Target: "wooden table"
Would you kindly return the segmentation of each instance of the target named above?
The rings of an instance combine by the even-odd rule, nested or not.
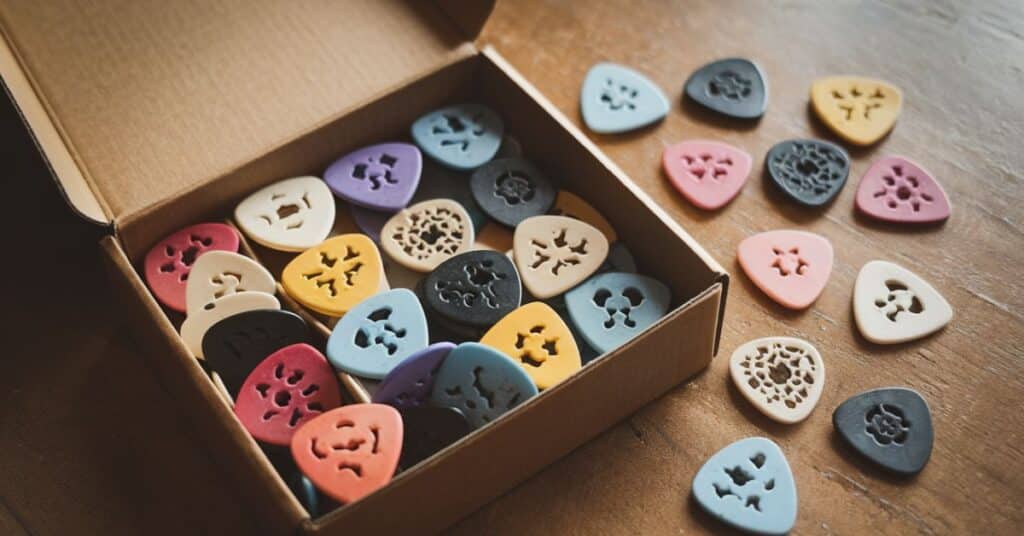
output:
[[[507,0],[500,3],[481,41],[493,44],[558,107],[578,121],[578,88],[587,69],[598,60],[622,62],[646,73],[669,93],[674,107],[662,125],[634,134],[594,137],[603,149],[734,274],[720,355],[705,373],[650,405],[456,526],[458,534],[646,534],[722,532],[724,527],[700,512],[688,495],[692,477],[706,458],[733,440],[752,435],[770,436],[781,445],[793,468],[801,500],[796,533],[1018,533],[1024,522],[1022,375],[1024,289],[1019,279],[1024,261],[1021,137],[1024,133],[1024,5],[1018,1],[853,3],[708,1],[683,2]],[[206,511],[208,498],[230,492],[170,398],[134,355],[144,351],[123,338],[127,324],[116,306],[102,300],[105,284],[94,245],[95,234],[69,216],[9,106],[2,111],[3,157],[8,164],[5,269],[7,371],[0,401],[0,533],[63,534],[69,533],[250,533],[259,529],[239,511]],[[759,176],[764,153],[778,140],[808,136],[830,137],[809,115],[807,103],[811,80],[828,74],[861,74],[887,79],[904,89],[905,107],[894,133],[876,147],[855,151],[850,183],[831,207],[820,211],[804,210],[784,201]],[[830,422],[831,411],[846,398],[869,388],[906,385],[924,394],[933,412],[936,442],[930,465],[914,480],[893,479],[868,466],[837,441]],[[743,341],[769,335],[792,335],[812,340],[826,358],[828,381],[818,408],[805,423],[791,426],[774,425],[745,402],[727,378],[727,356]],[[858,268],[871,259],[895,260],[931,281],[953,305],[956,317],[945,331],[923,340],[887,348],[869,344],[853,328],[850,299]],[[813,308],[801,313],[783,311],[753,286],[735,264],[735,245],[753,232],[796,227],[828,236],[836,248],[836,264],[828,287]],[[854,214],[855,185],[873,159],[894,152],[924,163],[944,185],[954,204],[953,216],[945,226],[911,230],[876,224]],[[688,138],[720,139],[747,149],[755,158],[755,175],[735,202],[717,213],[704,213],[687,204],[668,185],[658,167],[664,146]],[[767,71],[772,95],[766,117],[754,126],[723,121],[679,102],[681,85],[689,73],[710,60],[731,56],[753,57]]]

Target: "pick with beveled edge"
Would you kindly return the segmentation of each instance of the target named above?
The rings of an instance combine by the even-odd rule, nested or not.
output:
[[[692,74],[685,83],[684,90],[687,97],[709,109],[727,116],[742,119],[756,119],[763,115],[767,106],[768,94],[767,84],[764,75],[759,67],[751,61],[743,58],[727,58],[704,65]]]
[[[749,341],[736,349],[730,359],[730,373],[734,383],[747,400],[765,415],[778,422],[790,424],[804,420],[818,403],[825,383],[825,367],[820,354],[814,346],[801,339],[790,337],[767,337]]]
[[[235,208],[235,220],[240,229],[251,239],[267,248],[288,252],[301,251],[314,246],[326,239],[334,226],[336,213],[335,201],[324,181],[314,176],[302,176],[283,180],[267,186],[250,195]]]
[[[899,88],[885,81],[863,77],[841,76],[834,76],[817,79],[811,86],[811,106],[820,120],[835,133],[849,143],[862,146],[871,145],[885,136],[894,126],[901,111],[902,101],[902,94]]]
[[[247,377],[258,364],[275,351],[293,344],[310,342],[309,330],[304,320],[292,311],[265,309],[242,312],[223,319],[212,325],[203,336],[202,345],[204,357],[210,368],[218,374],[232,400]]]
[[[422,157],[418,148],[414,145],[406,143],[383,143],[362,148],[347,154],[338,159],[328,167],[324,174],[324,180],[334,194],[350,203],[378,211],[396,211],[406,206],[411,199],[420,181],[422,170]]]
[[[560,190],[550,211],[551,215],[565,216],[583,221],[593,226],[602,232],[610,244],[616,242],[618,238],[615,230],[607,219],[594,207],[585,200],[573,193],[566,190]]]
[[[464,414],[456,408],[448,407],[425,407],[406,408],[400,411],[403,420],[404,436],[400,466],[407,469],[424,460],[470,433],[472,429]]]
[[[591,68],[584,80],[581,92],[581,114],[588,128],[597,133],[621,133],[646,126],[665,118],[669,109],[669,103],[661,89],[645,76],[632,69],[612,63],[598,63]]]
[[[145,280],[155,298],[166,307],[182,313],[187,312],[186,299],[186,289],[188,277],[194,263],[201,255],[213,250],[237,251],[239,244],[239,236],[231,226],[219,223],[201,223],[184,228],[164,238],[150,249],[143,262]]]
[[[587,343],[600,353],[609,352],[624,344],[656,322],[667,313],[671,297],[670,289],[661,282],[649,277],[633,273],[611,272],[594,276],[565,294],[565,303],[571,321]]]
[[[563,293],[579,284],[596,271],[606,259],[609,249],[608,241],[598,229],[584,222],[567,217],[545,215],[526,219],[516,227],[513,240],[514,259],[524,286],[535,298],[544,299]]]
[[[378,386],[372,397],[372,402],[388,404],[400,409],[421,407],[428,403],[433,387],[434,379],[444,360],[456,344],[448,342],[437,342],[410,355],[391,370]]]
[[[684,197],[697,207],[707,210],[714,210],[723,206],[733,199],[740,191],[746,182],[752,168],[752,159],[748,153],[725,143],[705,140],[689,140],[667,147],[663,153],[662,164],[669,181]]]
[[[504,132],[504,124],[500,116],[491,109],[479,104],[460,104],[439,109],[422,116],[414,122],[411,128],[412,138],[422,151],[436,161],[450,168],[461,170],[473,169],[491,160],[499,150]]]
[[[381,290],[384,279],[382,260],[376,245],[365,235],[353,233],[335,236],[293,258],[282,272],[281,283],[288,295],[303,305],[326,316],[339,317],[360,302]]]
[[[555,310],[543,302],[532,302],[522,306],[508,314],[482,336],[480,343],[497,349],[519,364],[541,391],[552,387],[580,369],[582,365],[580,351],[568,327]]]
[[[519,364],[492,347],[478,343],[468,342],[459,345],[449,353],[435,378],[431,399],[433,406],[453,407],[463,412],[475,429],[486,425],[538,393],[536,385]]]
[[[931,223],[943,221],[949,218],[951,210],[948,198],[942,187],[929,173],[916,163],[902,156],[886,156],[872,164],[861,180],[856,195],[856,207],[862,213],[880,220],[898,223]]]
[[[771,148],[765,158],[765,166],[770,179],[786,196],[800,204],[811,207],[818,207],[828,204],[838,195],[847,181],[850,165],[849,157],[845,150],[837,145],[822,140],[808,139],[794,139],[780,142]]]
[[[253,291],[245,291],[226,296],[212,303],[213,308],[201,308],[186,317],[180,327],[180,335],[185,345],[198,359],[203,359],[202,341],[206,333],[213,325],[226,318],[242,312],[263,309],[280,309],[280,303],[274,295]]]
[[[760,233],[743,240],[738,247],[738,260],[745,273],[764,293],[783,306],[793,309],[803,309],[811,305],[823,291],[830,275],[833,263],[833,249],[829,241],[822,236],[803,231],[789,230],[778,230]]]
[[[951,321],[953,314],[951,306],[939,292],[927,282],[909,270],[890,262],[877,260],[864,264],[856,279],[853,300],[854,317],[860,333],[869,341],[880,344],[892,344],[910,341],[929,335],[941,329]]]
[[[327,342],[326,351],[331,363],[336,369],[366,378],[381,379],[406,358],[426,347],[429,339],[425,314],[417,297],[408,289],[395,289],[371,296],[350,309],[336,324]]]
[[[198,309],[213,307],[213,302],[224,297],[238,292],[249,291],[261,292],[273,295],[276,291],[276,282],[268,270],[254,260],[234,252],[226,251],[209,251],[200,256],[192,266],[186,287],[186,304],[189,315]]]
[[[892,387],[871,390],[852,397],[838,406],[833,414],[833,424],[840,437],[856,451],[883,468],[902,475],[912,475],[921,471],[928,462],[933,446],[934,434],[930,410],[926,402],[917,392],[907,388]]]
[[[430,272],[442,262],[471,248],[475,240],[474,228],[469,216],[461,204],[449,199],[434,199],[421,202],[401,210],[392,216],[381,229],[381,248],[394,260],[408,269],[420,272]]]

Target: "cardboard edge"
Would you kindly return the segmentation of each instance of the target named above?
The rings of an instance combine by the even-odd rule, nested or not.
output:
[[[452,20],[455,24],[469,40],[475,40],[479,35],[483,27],[493,11],[497,0],[435,0],[435,2],[448,18]]]

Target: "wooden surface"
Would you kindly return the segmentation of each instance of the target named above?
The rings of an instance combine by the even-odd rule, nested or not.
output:
[[[1024,5],[1017,1],[989,2],[852,3],[715,1],[681,2],[502,0],[481,39],[492,44],[562,110],[577,121],[579,83],[592,63],[604,60],[622,62],[650,75],[671,97],[674,107],[664,123],[638,133],[593,139],[734,274],[720,354],[709,369],[454,527],[457,534],[650,534],[722,532],[724,527],[700,512],[689,497],[690,480],[706,458],[730,442],[753,434],[771,437],[781,445],[794,470],[801,505],[795,533],[1018,533],[1024,522],[1022,375],[1024,293],[1020,278],[1024,255],[1022,235],[1024,105],[1018,96],[1024,81]],[[5,102],[0,118],[9,200],[2,217],[8,241],[4,264],[6,372],[0,403],[0,534],[253,533],[259,528],[241,511],[208,511],[208,498],[231,493],[168,395],[134,355],[144,351],[125,338],[126,320],[104,297],[105,283],[92,230],[72,220],[11,109]],[[903,88],[906,106],[893,134],[873,148],[855,151],[850,182],[833,205],[819,212],[796,208],[765,185],[760,172],[766,150],[782,138],[828,135],[809,117],[807,102],[811,80],[827,74],[862,74],[886,79]],[[837,442],[829,417],[837,404],[862,390],[889,385],[911,386],[927,397],[933,412],[937,440],[930,464],[918,478],[903,481],[879,473]],[[808,338],[823,353],[829,377],[819,406],[806,422],[792,426],[774,425],[749,406],[727,380],[727,356],[742,342],[771,334]],[[853,328],[850,301],[856,271],[870,259],[889,259],[910,268],[934,284],[954,306],[955,318],[947,330],[921,341],[890,347],[870,345]],[[734,252],[739,240],[759,231],[795,227],[826,235],[836,247],[836,263],[830,283],[815,306],[803,313],[788,313],[769,301],[739,271]],[[891,153],[907,155],[934,172],[951,196],[954,216],[943,227],[907,230],[866,221],[852,212],[856,184],[872,159]],[[736,202],[716,213],[698,212],[671,190],[658,168],[664,146],[688,138],[720,139],[747,149],[755,158],[755,173]],[[743,55],[759,62],[768,75],[771,93],[767,115],[755,126],[722,121],[678,101],[686,75],[709,60]]]

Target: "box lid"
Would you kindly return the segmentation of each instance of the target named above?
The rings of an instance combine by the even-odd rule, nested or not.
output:
[[[0,70],[7,92],[18,107],[68,201],[84,218],[108,224],[212,179],[297,136],[431,70],[476,52],[472,44],[493,8],[494,0],[298,0],[195,0],[80,3],[74,0],[19,0],[0,3]]]

